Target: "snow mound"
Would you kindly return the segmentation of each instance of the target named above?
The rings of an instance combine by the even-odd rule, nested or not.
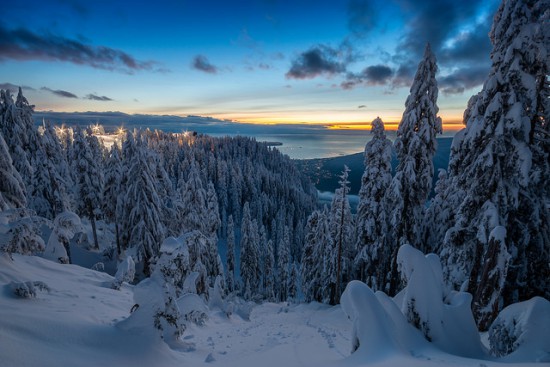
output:
[[[485,354],[470,307],[472,298],[470,294],[463,292],[455,292],[447,293],[444,287],[441,263],[438,256],[434,254],[425,255],[420,251],[409,245],[404,245],[399,249],[397,260],[403,281],[407,285],[396,298],[402,312],[410,324],[422,331],[427,340],[432,342],[439,348],[448,353],[460,356],[482,358]]]
[[[521,361],[540,362],[550,362],[550,340],[549,336],[550,326],[550,301],[540,297],[535,297],[527,301],[510,305],[502,310],[489,329],[489,340],[492,353],[497,356],[505,356],[503,360],[511,362]]]
[[[352,351],[359,355],[361,360],[366,362],[386,359],[398,355],[403,355],[423,342],[417,331],[411,327],[392,301],[386,295],[381,292],[374,293],[367,285],[359,281],[352,281],[347,286],[341,298],[341,305],[344,312],[353,323],[352,340]]]

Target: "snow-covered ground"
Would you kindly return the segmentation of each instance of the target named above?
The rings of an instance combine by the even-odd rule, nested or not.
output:
[[[390,354],[381,349],[379,356],[365,361],[358,352],[350,357],[352,325],[339,306],[333,307],[318,304],[292,305],[265,303],[254,308],[248,321],[234,314],[229,318],[219,311],[211,311],[209,319],[204,326],[191,325],[185,332],[180,345],[169,347],[155,333],[126,331],[117,324],[129,316],[133,303],[133,286],[124,284],[119,292],[110,288],[114,277],[74,265],[62,265],[37,257],[13,255],[13,261],[5,255],[0,255],[0,365],[8,367],[41,366],[190,366],[211,365],[244,367],[249,366],[428,366],[446,365],[479,367],[502,365],[497,362],[456,357],[440,351],[427,342],[419,344],[419,348],[408,353]],[[19,298],[14,295],[12,282],[42,281],[51,289],[38,292],[36,298]],[[526,366],[530,364],[501,364],[507,366]]]

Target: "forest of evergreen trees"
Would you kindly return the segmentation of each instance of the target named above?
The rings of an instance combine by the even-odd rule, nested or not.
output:
[[[54,127],[46,121],[37,129],[32,122],[33,108],[20,91],[15,100],[7,89],[0,92],[0,209],[9,213],[10,237],[4,252],[33,253],[44,251],[41,228],[53,228],[56,217],[70,211],[91,224],[93,237],[87,240],[91,248],[99,250],[97,223],[105,223],[114,234],[113,250],[123,261],[129,254],[138,262],[141,276],[149,276],[156,267],[171,277],[173,285],[180,290],[185,276],[195,272],[197,293],[207,293],[209,287],[223,286],[226,292],[238,294],[246,299],[282,301],[300,299],[337,304],[347,282],[357,279],[394,297],[403,286],[398,270],[397,252],[405,244],[440,255],[443,266],[443,278],[448,287],[469,291],[473,296],[472,306],[479,328],[486,329],[503,306],[539,295],[550,300],[550,109],[548,35],[542,28],[548,11],[536,2],[503,2],[496,16],[490,36],[493,43],[492,69],[480,93],[472,97],[464,114],[465,128],[454,137],[448,170],[439,172],[435,198],[428,202],[434,173],[433,162],[437,135],[443,131],[437,105],[436,59],[428,44],[416,73],[394,144],[386,136],[382,119],[372,121],[372,140],[365,146],[365,166],[356,215],[350,211],[348,169],[344,167],[331,207],[318,208],[315,188],[295,167],[289,158],[274,149],[246,137],[218,138],[144,130],[129,131],[108,149],[91,128]],[[171,270],[161,254],[161,243],[170,236],[183,238],[189,249],[188,258],[171,253],[171,264],[180,264]],[[217,251],[220,240],[226,245],[225,264]],[[71,263],[70,245],[65,241],[67,254],[57,260]],[[390,165],[393,150],[400,162],[393,173]]]

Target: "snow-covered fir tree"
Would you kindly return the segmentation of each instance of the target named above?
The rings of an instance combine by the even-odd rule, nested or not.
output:
[[[372,140],[365,145],[364,161],[365,169],[362,178],[356,217],[357,231],[357,246],[358,252],[354,261],[355,277],[365,282],[374,290],[385,290],[387,275],[391,266],[391,251],[389,246],[387,234],[388,230],[388,209],[386,193],[392,179],[391,172],[391,164],[392,144],[390,140],[386,138],[383,121],[379,117],[372,122],[371,132],[373,135]]]
[[[121,189],[121,182],[123,177],[122,170],[122,164],[120,148],[116,143],[111,146],[110,151],[106,159],[105,167],[103,199],[102,210],[106,218],[109,222],[114,223],[115,229],[115,237],[118,255],[121,255],[122,247],[120,235],[120,220],[119,216],[121,211],[121,203],[123,196]]]
[[[264,282],[264,296],[266,300],[271,301],[275,301],[275,286],[276,282],[275,275],[275,261],[273,241],[271,239],[267,241],[264,262],[263,276]]]
[[[548,180],[548,156],[549,86],[547,78],[550,67],[548,52],[550,33],[547,25],[549,1],[504,0],[495,16],[490,36],[494,48],[491,54],[492,68],[481,92],[472,98],[465,114],[466,128],[455,136],[453,145],[458,146],[450,160],[449,177],[456,190],[461,195],[451,228],[447,231],[441,256],[445,264],[446,279],[456,287],[465,286],[474,295],[473,306],[478,326],[485,328],[494,317],[494,313],[479,312],[498,304],[497,308],[536,296],[550,297],[550,269],[548,265],[550,257],[550,222],[548,189],[540,187]],[[492,276],[483,276],[488,271],[507,276],[503,285]],[[509,261],[501,261],[507,257],[506,251],[510,257]]]
[[[283,235],[278,245],[277,250],[277,273],[278,293],[279,301],[284,302],[289,298],[289,284],[291,280],[290,275],[290,266],[291,262],[290,253],[290,238],[288,226],[284,226]]]
[[[123,152],[128,165],[126,189],[126,195],[123,201],[123,217],[128,219],[125,225],[128,232],[126,242],[123,247],[135,247],[138,259],[143,261],[143,272],[146,276],[150,274],[150,265],[155,259],[159,252],[160,245],[165,236],[165,232],[161,219],[161,202],[156,191],[153,172],[149,163],[148,154],[152,154],[145,147],[140,132],[135,137],[127,136],[125,147],[127,151]]]
[[[421,238],[425,204],[431,189],[434,173],[433,158],[437,145],[435,135],[442,132],[442,125],[441,120],[437,115],[439,109],[437,105],[438,89],[435,77],[437,70],[436,59],[428,43],[425,49],[423,59],[419,64],[405,106],[405,111],[399,125],[394,145],[398,161],[398,165],[388,195],[392,211],[390,219],[393,230],[392,237],[392,267],[389,293],[393,295],[397,290],[398,278],[395,259],[400,245],[407,244],[418,247]]]
[[[92,142],[95,146],[97,139],[90,138],[91,130],[85,133],[89,136],[85,137],[84,132],[79,128],[75,131],[74,138],[74,145],[75,157],[74,168],[77,180],[77,209],[79,215],[87,217],[91,221],[94,243],[94,247],[99,248],[96,225],[96,220],[101,212],[102,197],[103,191],[103,172],[100,158],[93,152],[98,149],[89,144]]]
[[[6,210],[12,208],[22,208],[26,206],[26,200],[25,187],[22,179],[19,173],[14,166],[12,162],[12,159],[2,133],[0,131],[0,210]]]
[[[21,176],[28,191],[30,189],[33,170],[31,165],[32,153],[36,151],[36,133],[32,119],[33,106],[31,106],[23,95],[20,87],[19,92],[15,103],[9,90],[0,90],[0,127],[12,159],[14,166]]]
[[[235,229],[232,215],[230,215],[228,219],[227,230],[227,243],[226,266],[226,283],[228,292],[232,292],[235,291]]]
[[[258,245],[259,241],[259,237],[257,221],[251,219],[250,208],[248,202],[246,202],[243,209],[243,215],[241,227],[240,252],[240,272],[242,281],[243,289],[249,288],[251,294],[257,294],[260,287],[261,272],[260,265],[260,255]]]
[[[330,236],[327,213],[326,210],[315,210],[309,217],[306,226],[306,231],[305,242],[302,255],[301,272],[302,291],[306,302],[314,301],[323,302],[323,285],[325,280],[325,265],[328,260],[325,256],[325,250],[332,241]]]
[[[330,303],[336,305],[347,283],[352,279],[352,268],[353,260],[356,256],[355,241],[355,227],[348,196],[350,188],[348,179],[350,169],[345,165],[339,181],[340,186],[335,192],[331,205],[329,224],[330,236],[332,240],[332,263],[331,267],[336,276],[330,298]]]

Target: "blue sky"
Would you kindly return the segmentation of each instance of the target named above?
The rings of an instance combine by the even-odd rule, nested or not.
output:
[[[446,123],[459,121],[470,96],[479,90],[489,70],[491,47],[488,36],[493,15],[498,5],[497,1],[450,1],[388,0],[296,1],[263,0],[253,1],[159,1],[151,2],[51,0],[47,1],[17,1],[4,6],[0,18],[0,87],[25,86],[24,93],[38,110],[70,111],[121,111],[126,113],[212,116],[219,119],[261,123],[287,123],[354,124],[367,123],[379,115],[387,122],[399,122],[412,77],[427,41],[431,43],[439,62],[440,113]]]

